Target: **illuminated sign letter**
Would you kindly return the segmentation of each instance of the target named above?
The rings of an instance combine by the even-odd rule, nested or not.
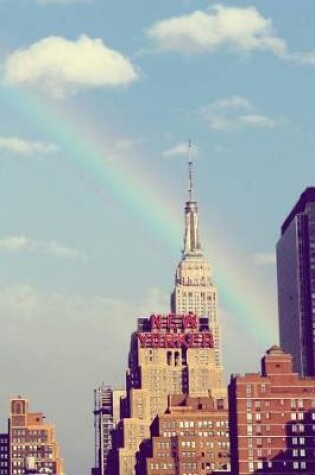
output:
[[[157,334],[152,334],[151,338],[152,342],[152,348],[158,348],[160,345],[160,336],[157,332]]]
[[[141,348],[144,348],[147,340],[147,335],[144,333],[138,333],[138,340],[139,338]]]
[[[188,314],[183,316],[183,324],[184,328],[197,328],[197,316],[192,314]]]
[[[170,348],[174,347],[174,334],[170,333],[166,333],[168,334],[165,334],[165,347],[172,347]]]
[[[153,314],[152,316],[151,314],[151,325],[152,329],[157,329],[161,328],[161,315],[157,315]]]

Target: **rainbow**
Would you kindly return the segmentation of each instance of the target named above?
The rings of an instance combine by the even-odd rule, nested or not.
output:
[[[150,231],[154,239],[162,239],[175,255],[179,255],[181,243],[180,207],[181,203],[174,199],[174,190],[166,190],[157,176],[151,176],[140,169],[130,165],[128,160],[114,160],[117,153],[111,138],[97,136],[95,124],[85,123],[81,115],[79,119],[70,111],[64,109],[62,103],[48,101],[48,99],[24,89],[8,87],[2,90],[3,100],[7,102],[8,107],[16,107],[17,113],[22,114],[44,133],[49,140],[57,144],[64,152],[75,171],[86,174],[96,185],[100,192],[110,193],[127,207],[132,208]],[[256,340],[263,349],[273,344],[278,339],[275,319],[269,303],[275,299],[263,287],[258,278],[253,280],[251,273],[246,267],[244,259],[238,258],[224,245],[224,236],[215,235],[215,228],[207,240],[202,239],[206,249],[216,249],[212,259],[214,266],[214,279],[218,287],[220,300],[228,319],[227,324],[236,327],[245,335]]]

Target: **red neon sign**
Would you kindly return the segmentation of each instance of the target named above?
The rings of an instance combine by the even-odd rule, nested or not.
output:
[[[182,315],[171,314],[163,315],[155,314],[151,315],[150,319],[151,323],[151,328],[154,329],[197,329],[198,325],[198,319],[196,315],[188,313],[190,314]]]
[[[167,333],[157,332],[153,333],[143,332],[138,332],[138,339],[141,348],[214,348],[213,336],[210,332],[206,332],[180,333],[179,334],[173,333]]]

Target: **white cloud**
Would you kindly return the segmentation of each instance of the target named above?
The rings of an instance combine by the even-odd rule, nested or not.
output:
[[[129,150],[142,144],[145,142],[145,139],[133,139],[125,138],[117,141],[116,141],[114,145],[116,149],[123,151],[129,151]]]
[[[264,17],[254,6],[242,7],[229,7],[218,4],[210,8],[207,12],[196,10],[190,14],[174,17],[157,22],[147,30],[147,34],[157,49],[163,51],[174,51],[185,54],[209,53],[219,50],[223,50],[240,54],[251,53],[257,51],[267,51],[284,60],[304,65],[315,65],[315,51],[296,52],[290,51],[286,40],[278,36],[274,29],[272,19]]]
[[[279,124],[279,120],[271,118],[266,116],[255,114],[248,114],[246,115],[240,116],[240,121],[244,123],[246,125],[254,127],[271,128],[275,127]]]
[[[254,106],[246,98],[235,95],[233,96],[216,100],[206,106],[201,107],[200,110],[201,115],[206,119],[211,129],[221,131],[245,127],[258,128],[273,128],[286,122],[283,117],[270,117],[256,113]]]
[[[243,97],[236,95],[234,95],[229,97],[223,98],[216,100],[214,104],[216,108],[223,111],[226,110],[242,110],[249,111],[252,109],[252,105],[249,101],[249,100]]]
[[[315,51],[306,51],[308,52],[303,52],[291,53],[288,59],[294,62],[304,65],[309,65],[311,66],[315,65]]]
[[[180,143],[163,152],[163,156],[165,157],[188,156],[188,144],[186,143]],[[196,156],[198,153],[198,149],[195,145],[191,145],[191,152],[192,156]]]
[[[15,137],[0,137],[0,150],[5,150],[27,155],[35,153],[42,154],[47,154],[55,152],[59,149],[56,145],[49,143],[44,143],[39,141],[35,141],[27,140],[21,138]]]
[[[239,53],[250,52],[257,50],[263,50],[271,52],[276,55],[285,57],[287,53],[287,45],[285,41],[277,36],[273,30],[272,20],[264,17],[255,7],[227,7],[220,5],[214,5],[209,12],[195,11],[190,14],[171,18],[155,23],[148,31],[148,35],[160,50],[177,51],[181,53],[189,53],[210,52],[221,48],[225,48]]]
[[[76,260],[82,260],[86,259],[86,254],[81,251],[77,249],[69,247],[54,241],[40,242],[40,241],[34,243],[35,248],[47,254],[71,259]]]
[[[129,59],[120,53],[106,46],[101,39],[92,39],[83,34],[77,41],[72,41],[59,37],[51,37],[45,38],[25,49],[21,49],[14,52],[7,58],[5,65],[5,79],[7,83],[16,85],[23,84],[38,88],[55,98],[61,98],[87,88],[118,86],[126,85],[139,78],[136,70]]]
[[[270,265],[274,266],[276,263],[276,256],[274,252],[270,253],[262,252],[257,253],[253,254],[252,259],[253,263],[258,266],[266,266]]]
[[[24,236],[11,236],[7,238],[5,238],[0,240],[0,249],[2,250],[14,252],[23,250],[28,249],[29,249],[32,243],[29,239]]]
[[[82,260],[86,259],[86,255],[81,251],[78,250],[53,241],[40,241],[32,240],[25,236],[22,235],[18,236],[11,236],[1,239],[0,240],[0,251],[16,253],[19,252],[39,252],[44,254],[49,255],[77,260]]]

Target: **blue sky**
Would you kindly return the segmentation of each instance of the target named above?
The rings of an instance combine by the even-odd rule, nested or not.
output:
[[[124,382],[130,332],[135,328],[137,314],[166,310],[182,245],[183,205],[187,196],[186,145],[190,136],[196,149],[195,184],[200,210],[202,242],[213,269],[213,276],[219,291],[223,332],[223,357],[227,373],[259,370],[258,361],[263,351],[277,341],[276,287],[274,250],[282,222],[305,187],[312,184],[315,171],[314,105],[315,45],[313,22],[315,6],[306,1],[222,2],[178,0],[156,2],[123,0],[0,0],[1,107],[0,112],[0,260],[1,375],[0,402],[1,427],[4,431],[9,397],[20,393],[30,398],[33,410],[43,410],[56,425],[68,474],[85,475],[93,462],[93,388],[103,381],[121,386]]]

